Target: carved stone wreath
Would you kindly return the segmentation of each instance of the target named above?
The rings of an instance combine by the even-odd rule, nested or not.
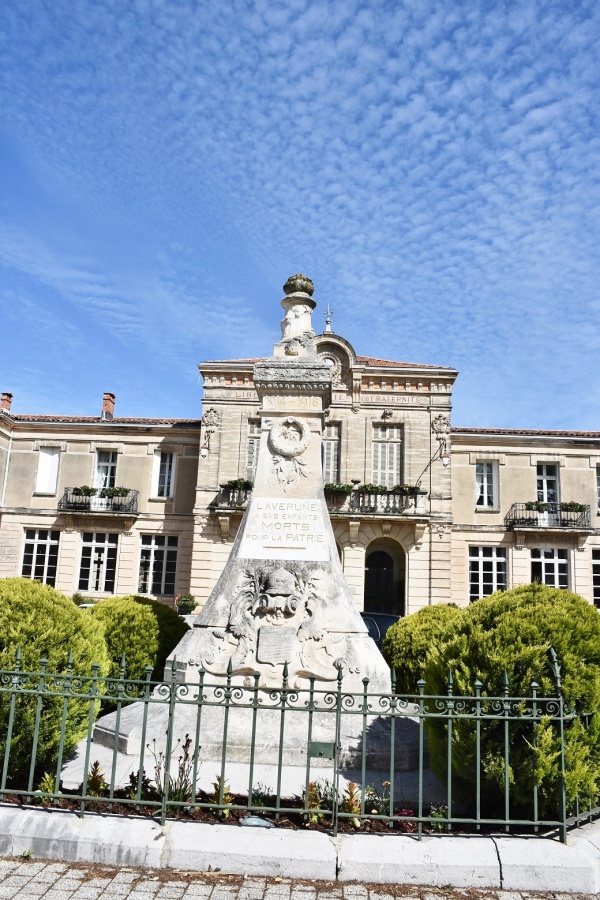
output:
[[[287,458],[293,458],[302,454],[306,449],[310,440],[310,431],[308,423],[304,420],[291,416],[274,425],[270,430],[269,439],[273,451],[280,456]],[[298,436],[296,440],[292,436],[294,433]]]

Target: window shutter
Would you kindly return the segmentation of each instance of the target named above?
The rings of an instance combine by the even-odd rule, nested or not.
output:
[[[60,447],[42,447],[39,451],[39,456],[38,467],[35,490],[36,493],[54,494],[56,491],[60,453]]]
[[[255,437],[249,437],[247,443],[246,480],[254,480],[255,477],[259,445],[260,439]]]

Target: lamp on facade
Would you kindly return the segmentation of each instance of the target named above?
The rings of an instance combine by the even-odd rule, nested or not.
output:
[[[205,459],[208,455],[209,449],[209,444],[205,442],[200,448],[200,454],[201,458]]]
[[[432,422],[432,430],[438,443],[438,446],[420,475],[416,482],[416,486],[420,488],[422,478],[433,463],[438,459],[440,459],[444,468],[447,468],[450,464],[450,456],[447,448],[450,429],[448,418],[440,414]]]

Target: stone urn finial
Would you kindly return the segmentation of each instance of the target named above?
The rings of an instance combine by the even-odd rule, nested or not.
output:
[[[289,277],[283,287],[283,289],[286,295],[298,292],[302,292],[312,296],[314,289],[314,284],[312,280],[303,274],[299,273]]]

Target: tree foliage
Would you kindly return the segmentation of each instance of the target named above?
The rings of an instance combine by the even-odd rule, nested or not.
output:
[[[155,666],[159,643],[158,636],[159,630],[156,618],[149,609],[138,604],[130,597],[111,597],[98,602],[86,612],[103,628],[110,664],[110,677],[118,677],[122,657],[125,656],[125,677],[129,679],[144,679],[147,665]]]
[[[167,659],[189,628],[188,624],[171,608],[153,599],[138,595],[133,595],[130,599],[151,611],[155,618],[158,626],[158,644],[152,677],[155,680],[162,680]]]
[[[578,795],[582,804],[596,798],[600,790],[600,617],[596,609],[574,593],[537,584],[525,585],[478,600],[453,621],[430,656],[426,669],[427,691],[436,694],[446,694],[448,674],[452,670],[454,696],[472,695],[476,679],[482,683],[482,695],[502,697],[506,672],[509,696],[530,696],[532,680],[539,684],[538,695],[550,697],[558,695],[547,653],[554,648],[562,670],[562,689],[567,707],[582,713],[593,713],[585,722],[580,719],[566,726],[565,737],[567,803],[572,804]],[[508,776],[513,811],[532,811],[533,783],[537,780],[541,815],[558,812],[560,781],[560,747],[557,723],[547,718],[534,730],[531,722],[510,727]],[[482,795],[490,811],[504,802],[505,770],[504,723],[498,720],[482,723]],[[474,722],[456,719],[454,724],[452,766],[454,783],[465,797],[473,797],[476,774]],[[447,726],[442,721],[428,720],[428,736],[431,767],[438,777],[445,777],[447,762]]]
[[[460,617],[461,611],[455,606],[440,604],[424,608],[400,620],[389,629],[384,640],[383,653],[390,666],[396,670],[396,689],[399,693],[406,694],[417,693],[417,681],[424,677],[430,657],[438,648],[441,641],[448,638]]]
[[[39,673],[41,659],[47,660],[46,672],[65,673],[71,652],[74,674],[90,674],[93,663],[99,663],[99,676],[105,676],[108,671],[108,659],[102,627],[67,597],[55,589],[24,578],[0,579],[0,669],[12,670],[15,665],[17,647],[21,652],[21,671]],[[30,766],[35,719],[36,699],[34,695],[20,695],[16,701],[10,753],[10,772],[14,783],[26,784]],[[62,697],[44,699],[39,725],[36,770],[50,770],[57,756],[63,705]],[[69,699],[64,751],[67,755],[87,730],[90,706],[86,700]],[[0,692],[0,760],[4,754],[11,698],[10,691]],[[27,686],[37,686],[39,679],[35,678]]]

